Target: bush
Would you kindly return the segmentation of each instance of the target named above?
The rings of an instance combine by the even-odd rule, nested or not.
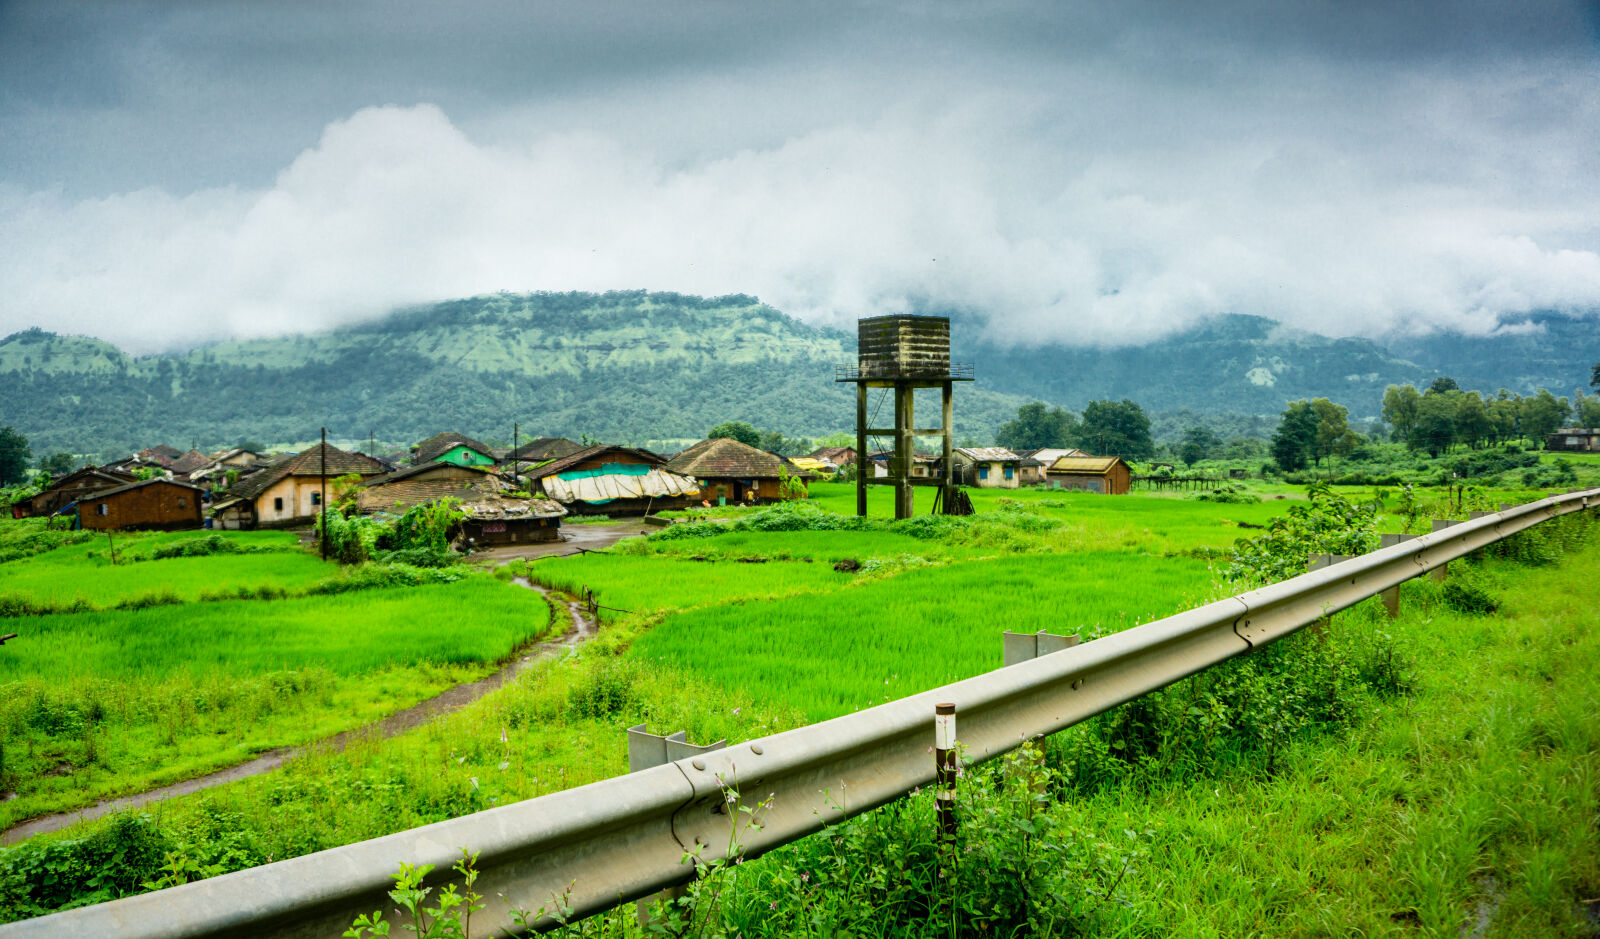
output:
[[[1304,572],[1308,555],[1316,553],[1359,555],[1375,549],[1379,540],[1376,530],[1377,506],[1371,503],[1353,503],[1339,495],[1326,485],[1320,483],[1310,488],[1308,502],[1290,506],[1285,515],[1272,519],[1266,533],[1252,540],[1236,542],[1233,554],[1233,563],[1224,573],[1225,579],[1238,584],[1264,584],[1277,582]]]

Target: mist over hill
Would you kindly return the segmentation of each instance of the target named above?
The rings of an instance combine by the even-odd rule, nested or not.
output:
[[[525,435],[549,434],[637,443],[696,439],[719,420],[738,419],[792,436],[815,436],[853,427],[853,389],[833,382],[833,367],[855,357],[853,335],[810,327],[744,294],[714,298],[631,292],[486,295],[398,311],[383,320],[326,333],[213,344],[182,353],[134,358],[103,341],[28,329],[0,340],[1,424],[14,425],[41,451],[96,453],[166,442],[213,447],[250,439],[269,444],[311,440],[323,425],[335,439],[407,443],[445,429],[508,440],[514,420]],[[1000,345],[975,322],[957,316],[953,323],[953,357],[976,363],[978,380],[957,390],[957,436],[983,441],[1026,400],[1044,400],[1077,410],[1093,398],[1133,398],[1154,414],[1186,409],[1201,415],[1276,415],[1290,399],[1321,395],[1347,405],[1356,417],[1376,416],[1385,386],[1451,374],[1464,387],[1572,393],[1600,354],[1600,323],[1545,314],[1491,338],[1441,335],[1382,343],[1365,339],[1333,339],[1287,329],[1265,318],[1231,314],[1147,345],[1112,349]]]

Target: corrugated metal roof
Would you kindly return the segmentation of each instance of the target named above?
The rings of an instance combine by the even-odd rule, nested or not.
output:
[[[1116,457],[1063,457],[1056,460],[1049,468],[1048,472],[1083,473],[1103,473],[1109,470],[1121,460]]]
[[[976,461],[1003,462],[1017,461],[1021,459],[1017,454],[1004,447],[958,447],[954,450]]]

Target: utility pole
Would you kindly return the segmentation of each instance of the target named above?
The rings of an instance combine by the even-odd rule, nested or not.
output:
[[[513,440],[513,447],[510,455],[513,471],[513,476],[515,473],[515,467],[517,460],[517,452],[519,440],[519,424],[514,421]]]
[[[328,556],[327,533],[326,462],[326,427],[321,428],[320,479],[321,537],[319,538],[321,557],[325,562]]]

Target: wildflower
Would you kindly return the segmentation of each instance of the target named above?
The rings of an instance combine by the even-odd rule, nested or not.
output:
[[[732,804],[737,802],[738,798],[737,794],[731,790],[725,791],[725,799],[727,803]]]
[[[737,716],[741,711],[741,707],[735,707],[731,712],[733,716]]]
[[[800,876],[802,881],[808,883],[810,879],[810,875],[809,872],[802,872]]]
[[[777,908],[777,904],[775,900],[770,903],[769,909],[775,911]]]

